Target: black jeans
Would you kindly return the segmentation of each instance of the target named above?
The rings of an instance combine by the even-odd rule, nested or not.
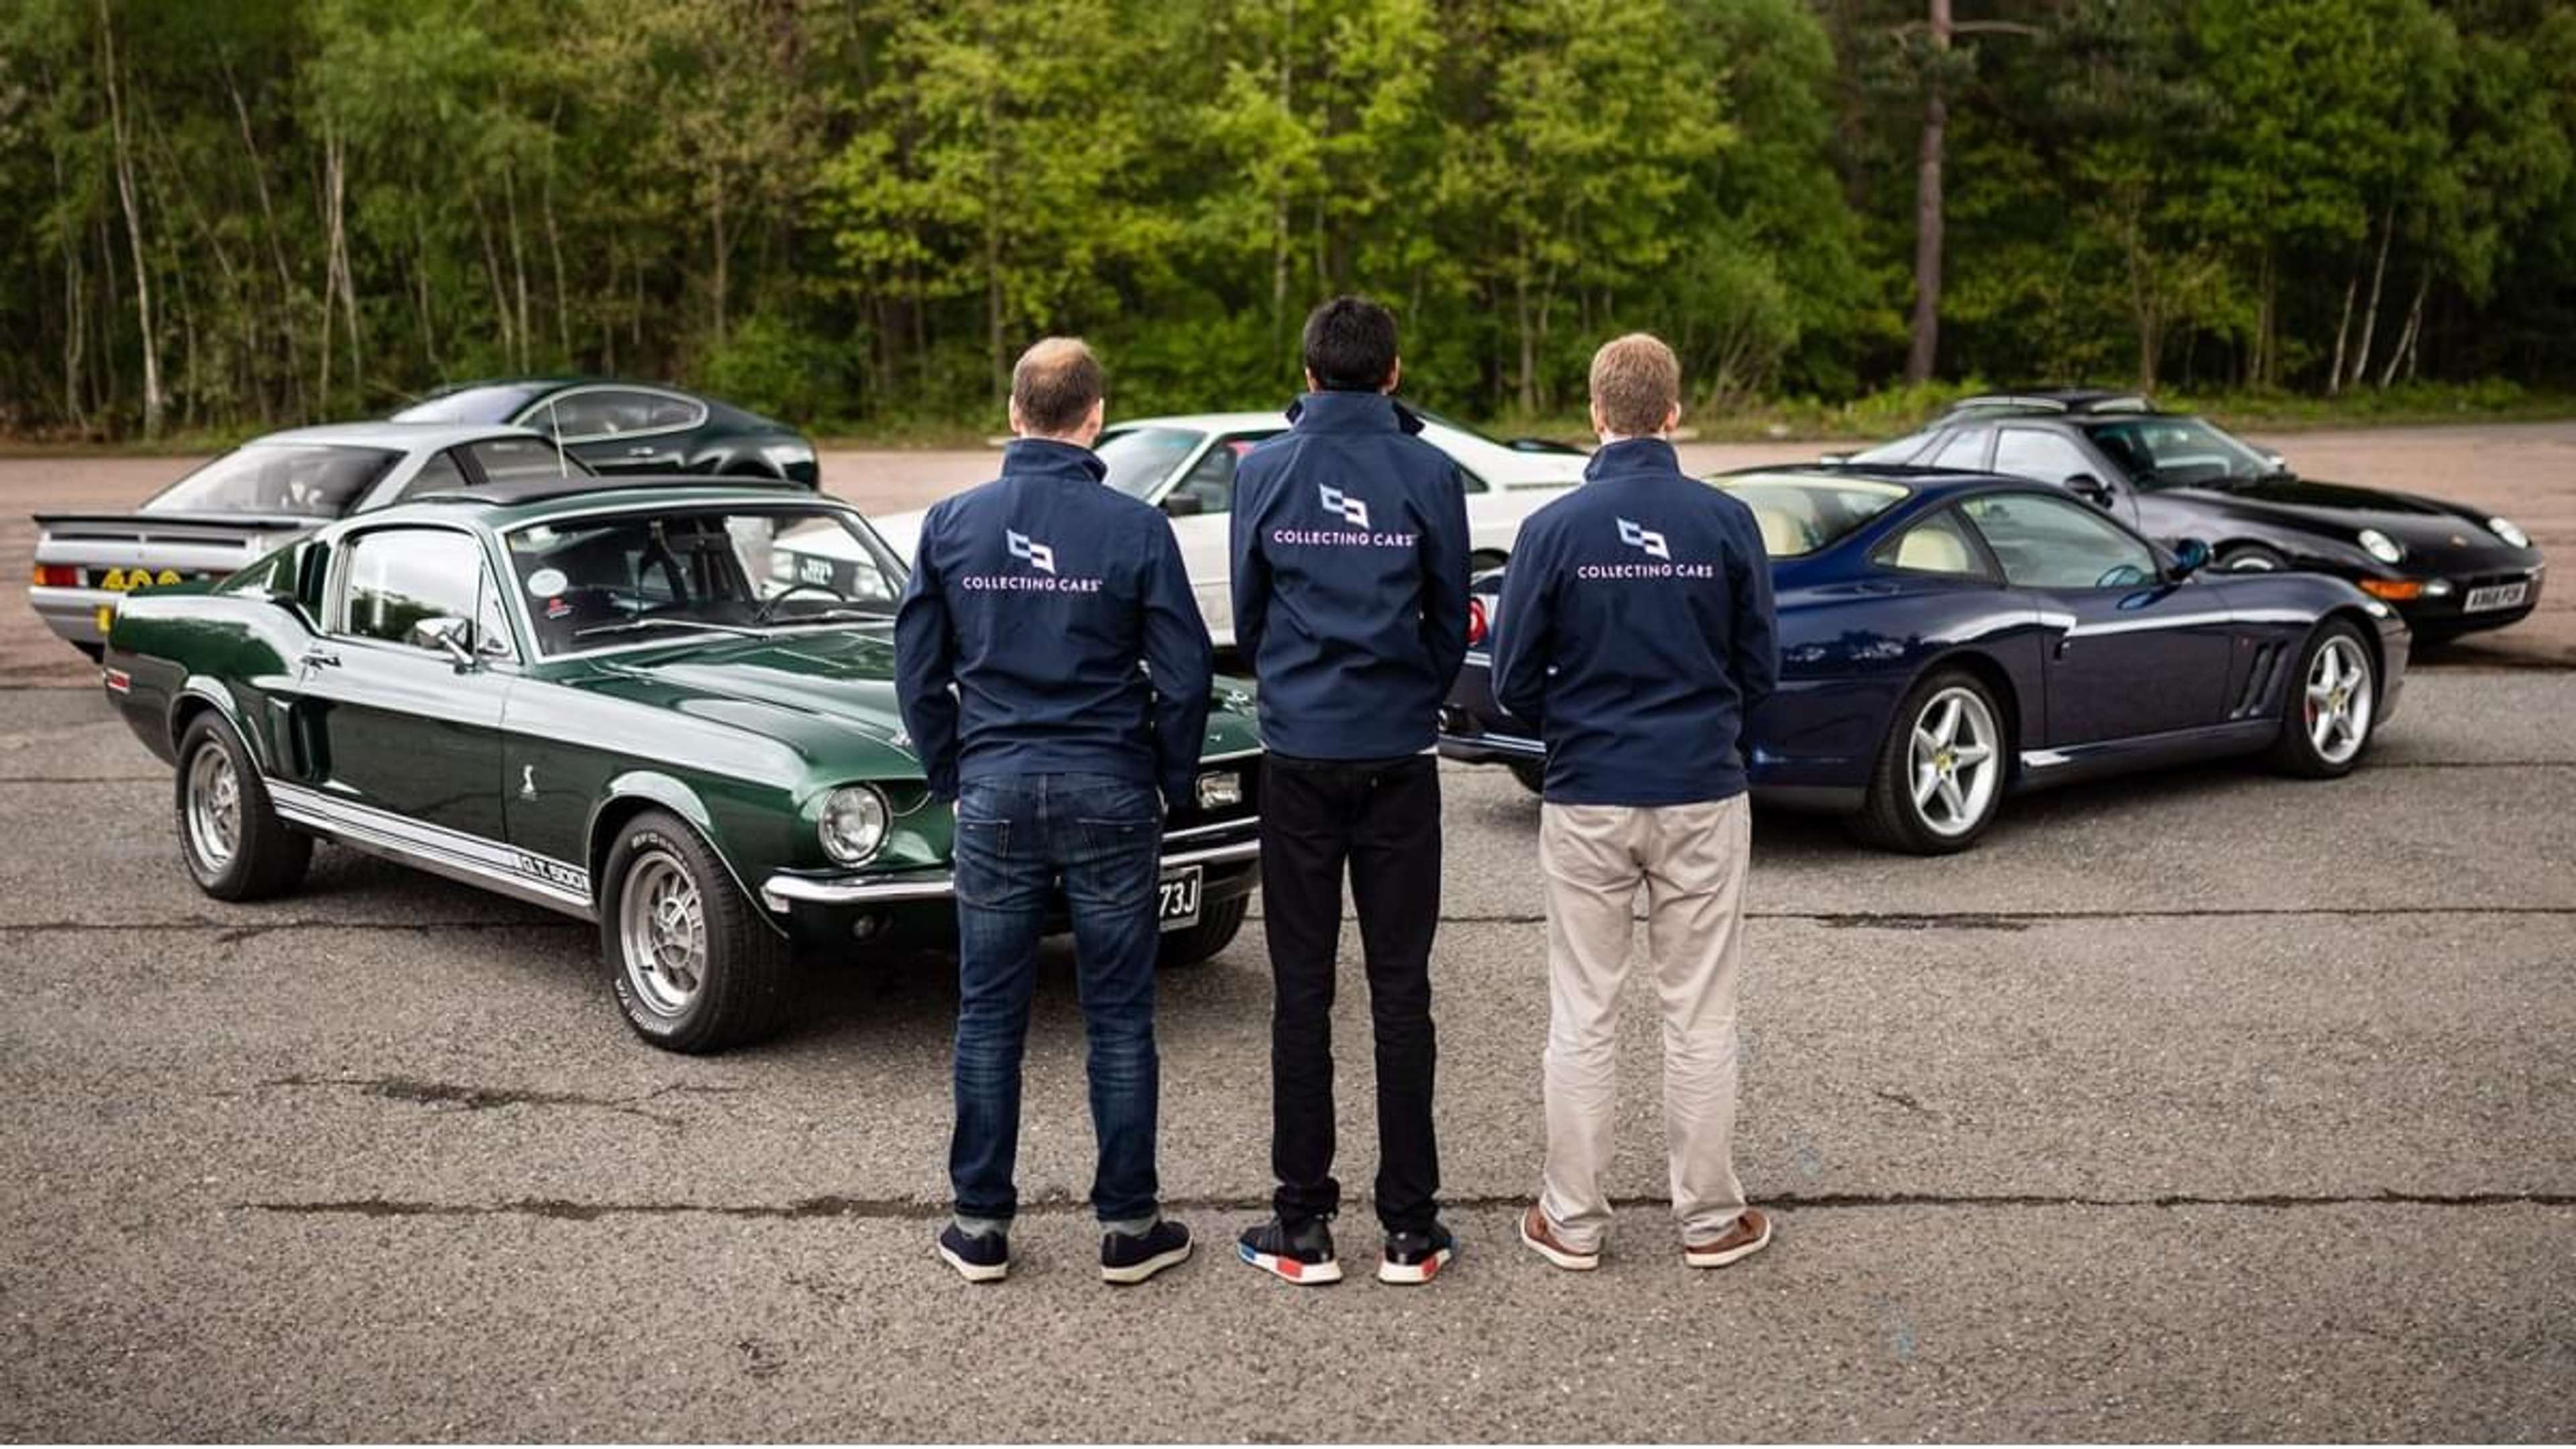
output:
[[[1265,925],[1275,984],[1273,1031],[1273,1157],[1276,1212],[1291,1224],[1337,1212],[1341,1186],[1331,1173],[1336,1144],[1331,1028],[1346,864],[1360,928],[1374,1026],[1380,1158],[1375,1190],[1377,1213],[1389,1232],[1422,1231],[1436,1221],[1439,1168],[1432,1108],[1437,1044],[1430,1012],[1429,953],[1439,915],[1441,876],[1440,794],[1435,760],[1427,755],[1375,761],[1308,761],[1273,754],[1266,758],[1262,797],[1262,872]]]

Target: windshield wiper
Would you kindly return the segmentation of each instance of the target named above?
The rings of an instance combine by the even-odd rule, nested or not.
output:
[[[574,631],[572,638],[578,639],[660,628],[678,628],[708,631],[750,638],[765,638],[767,633],[763,630],[710,621],[676,617],[651,617],[589,626]]]
[[[893,616],[880,610],[859,606],[828,606],[810,611],[775,616],[772,621],[775,625],[788,625],[837,620],[854,620],[864,622],[892,624]]]

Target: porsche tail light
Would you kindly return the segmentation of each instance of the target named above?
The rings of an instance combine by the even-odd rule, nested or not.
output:
[[[35,586],[44,587],[71,588],[80,586],[80,572],[76,567],[68,565],[39,563],[34,565],[33,582]]]
[[[2419,598],[2424,592],[2424,584],[2415,580],[2396,580],[2362,579],[2359,585],[2365,593],[2383,600],[2392,601],[2409,601]]]
[[[1468,615],[1466,641],[1470,648],[1484,643],[1488,634],[1488,620],[1486,608],[1483,599],[1471,596],[1468,602]]]

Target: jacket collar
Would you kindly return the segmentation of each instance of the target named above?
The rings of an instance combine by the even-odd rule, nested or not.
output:
[[[1285,410],[1290,423],[1300,432],[1367,432],[1400,431],[1407,434],[1419,434],[1423,427],[1422,418],[1387,394],[1372,392],[1331,390],[1305,393]]]
[[[1003,476],[1055,477],[1070,481],[1098,483],[1106,479],[1107,465],[1089,448],[1045,438],[1015,438],[1006,445],[1002,465]]]
[[[1676,473],[1680,471],[1676,451],[1668,441],[1657,437],[1624,438],[1602,446],[1591,455],[1583,473],[1587,481],[1599,478],[1647,473]]]

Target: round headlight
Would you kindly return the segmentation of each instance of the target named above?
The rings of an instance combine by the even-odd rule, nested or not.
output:
[[[862,865],[878,851],[886,836],[890,815],[884,796],[872,786],[856,785],[835,789],[827,799],[817,828],[825,852],[836,862],[850,866]]]
[[[2403,549],[2393,538],[2374,528],[2365,528],[2358,531],[2357,539],[2362,549],[2372,557],[2384,563],[2395,564],[2403,558]]]
[[[2529,536],[2511,521],[2500,517],[2487,519],[2487,528],[2507,544],[2516,548],[2527,548],[2531,546]]]

